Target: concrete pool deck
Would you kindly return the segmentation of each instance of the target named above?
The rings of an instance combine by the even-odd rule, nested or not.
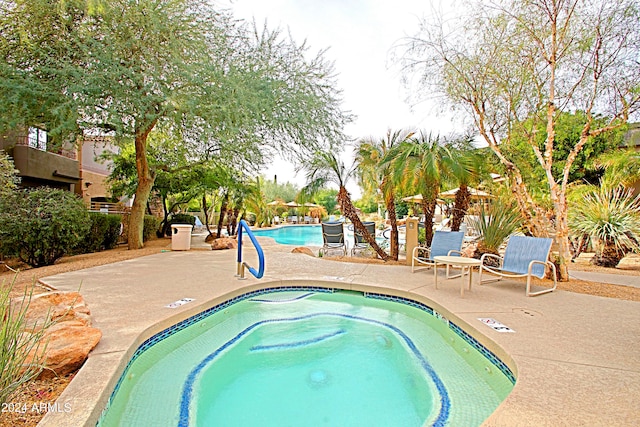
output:
[[[482,286],[477,286],[477,274],[472,290],[460,296],[460,278],[444,280],[444,269],[440,270],[439,290],[434,288],[432,270],[421,270],[412,274],[409,266],[391,266],[337,262],[290,253],[292,247],[274,244],[271,239],[261,238],[266,259],[265,277],[259,281],[247,273],[247,280],[236,279],[236,252],[201,250],[165,252],[131,260],[58,275],[42,279],[47,285],[62,291],[80,291],[92,312],[93,325],[102,330],[103,337],[85,364],[58,400],[58,408],[71,408],[68,412],[48,412],[39,426],[94,426],[126,363],[140,343],[150,336],[183,319],[231,297],[265,287],[317,283],[328,287],[385,293],[421,301],[448,316],[501,358],[516,374],[517,382],[512,392],[483,425],[488,426],[638,426],[640,408],[640,303],[559,291],[535,297],[525,297],[523,283],[506,281]],[[493,318],[513,329],[516,333],[499,333],[478,321],[482,317]],[[258,265],[254,251],[248,246],[244,252],[246,260],[253,266]],[[171,310],[167,305],[183,298],[195,298],[192,302]]]

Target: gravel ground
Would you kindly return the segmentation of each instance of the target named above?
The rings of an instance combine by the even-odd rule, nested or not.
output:
[[[45,290],[36,283],[40,278],[62,273],[126,260],[156,253],[170,249],[172,239],[157,239],[146,242],[144,249],[130,251],[124,246],[112,250],[63,258],[54,265],[33,269],[7,260],[4,270],[0,275],[2,287],[13,283],[12,296],[20,296],[34,284],[34,293],[39,293]],[[3,406],[0,416],[0,427],[27,426],[35,426],[49,409],[65,410],[53,407],[56,399],[75,375],[71,374],[65,377],[43,380],[33,381],[20,393],[14,396],[7,406]],[[635,301],[640,301],[640,288],[590,282],[578,280],[558,283],[558,288],[567,291]],[[617,268],[611,269],[589,265],[589,254],[582,254],[570,269],[637,276],[640,281],[640,255],[631,255],[625,258]],[[381,263],[383,261],[362,257],[332,257],[327,259],[352,262]],[[21,271],[17,274],[6,267],[8,266]],[[388,265],[404,265],[404,263],[392,263]]]

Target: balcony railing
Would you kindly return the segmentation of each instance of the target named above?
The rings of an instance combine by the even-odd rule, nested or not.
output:
[[[119,203],[97,202],[91,202],[89,208],[90,212],[99,212],[107,214],[122,214],[128,211],[127,207]]]

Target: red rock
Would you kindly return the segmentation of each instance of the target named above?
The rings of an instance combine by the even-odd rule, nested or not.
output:
[[[41,328],[47,322],[55,322],[69,320],[79,320],[89,327],[91,323],[90,312],[82,296],[77,292],[51,292],[46,294],[35,295],[32,297],[26,317],[25,329]]]
[[[41,337],[39,347],[31,350],[26,361],[27,366],[31,362],[42,363],[45,367],[37,378],[45,378],[65,375],[78,369],[87,358],[90,351],[98,344],[102,335],[99,329],[91,327],[90,311],[81,295],[76,292],[51,292],[32,297],[25,319],[24,334],[38,333],[46,327]],[[20,307],[20,300],[16,300],[14,304]]]
[[[235,239],[226,237],[222,237],[212,241],[211,244],[212,250],[232,249],[236,249],[237,247],[237,242]]]
[[[38,378],[49,378],[55,376],[62,376],[75,371],[80,368],[87,358],[90,351],[97,345],[103,335],[100,330],[96,328],[86,326],[82,321],[74,320],[70,320],[57,323],[48,328],[43,335],[41,342],[45,343],[44,354],[44,368]]]
[[[315,257],[314,253],[309,248],[305,247],[296,247],[290,252],[293,253],[299,253]]]

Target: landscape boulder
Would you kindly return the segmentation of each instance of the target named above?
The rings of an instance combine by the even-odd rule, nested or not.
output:
[[[212,250],[233,249],[237,249],[237,242],[235,239],[226,237],[220,237],[222,238],[214,239],[211,243]]]
[[[82,296],[76,292],[51,292],[32,297],[25,319],[24,330],[25,334],[39,333],[45,327],[41,337],[39,347],[32,349],[27,359],[27,364],[35,359],[43,364],[44,368],[38,378],[47,378],[69,374],[80,368],[87,358],[90,351],[98,344],[102,335],[100,330],[91,326],[90,311]]]
[[[315,257],[315,256],[312,250],[306,247],[296,247],[290,252],[293,253],[299,253]]]
[[[56,376],[63,376],[73,372],[80,368],[86,360],[90,351],[97,345],[103,335],[99,329],[85,325],[81,320],[68,320],[54,324],[45,330],[42,340],[46,345],[44,352],[44,368],[41,372],[38,378],[50,378]]]
[[[81,295],[77,292],[49,292],[44,294],[34,295],[31,299],[28,312],[26,314],[26,321],[25,328],[41,327],[46,322],[60,322],[68,320],[75,320],[82,321],[85,325],[90,326],[91,322],[90,315],[90,311]]]

